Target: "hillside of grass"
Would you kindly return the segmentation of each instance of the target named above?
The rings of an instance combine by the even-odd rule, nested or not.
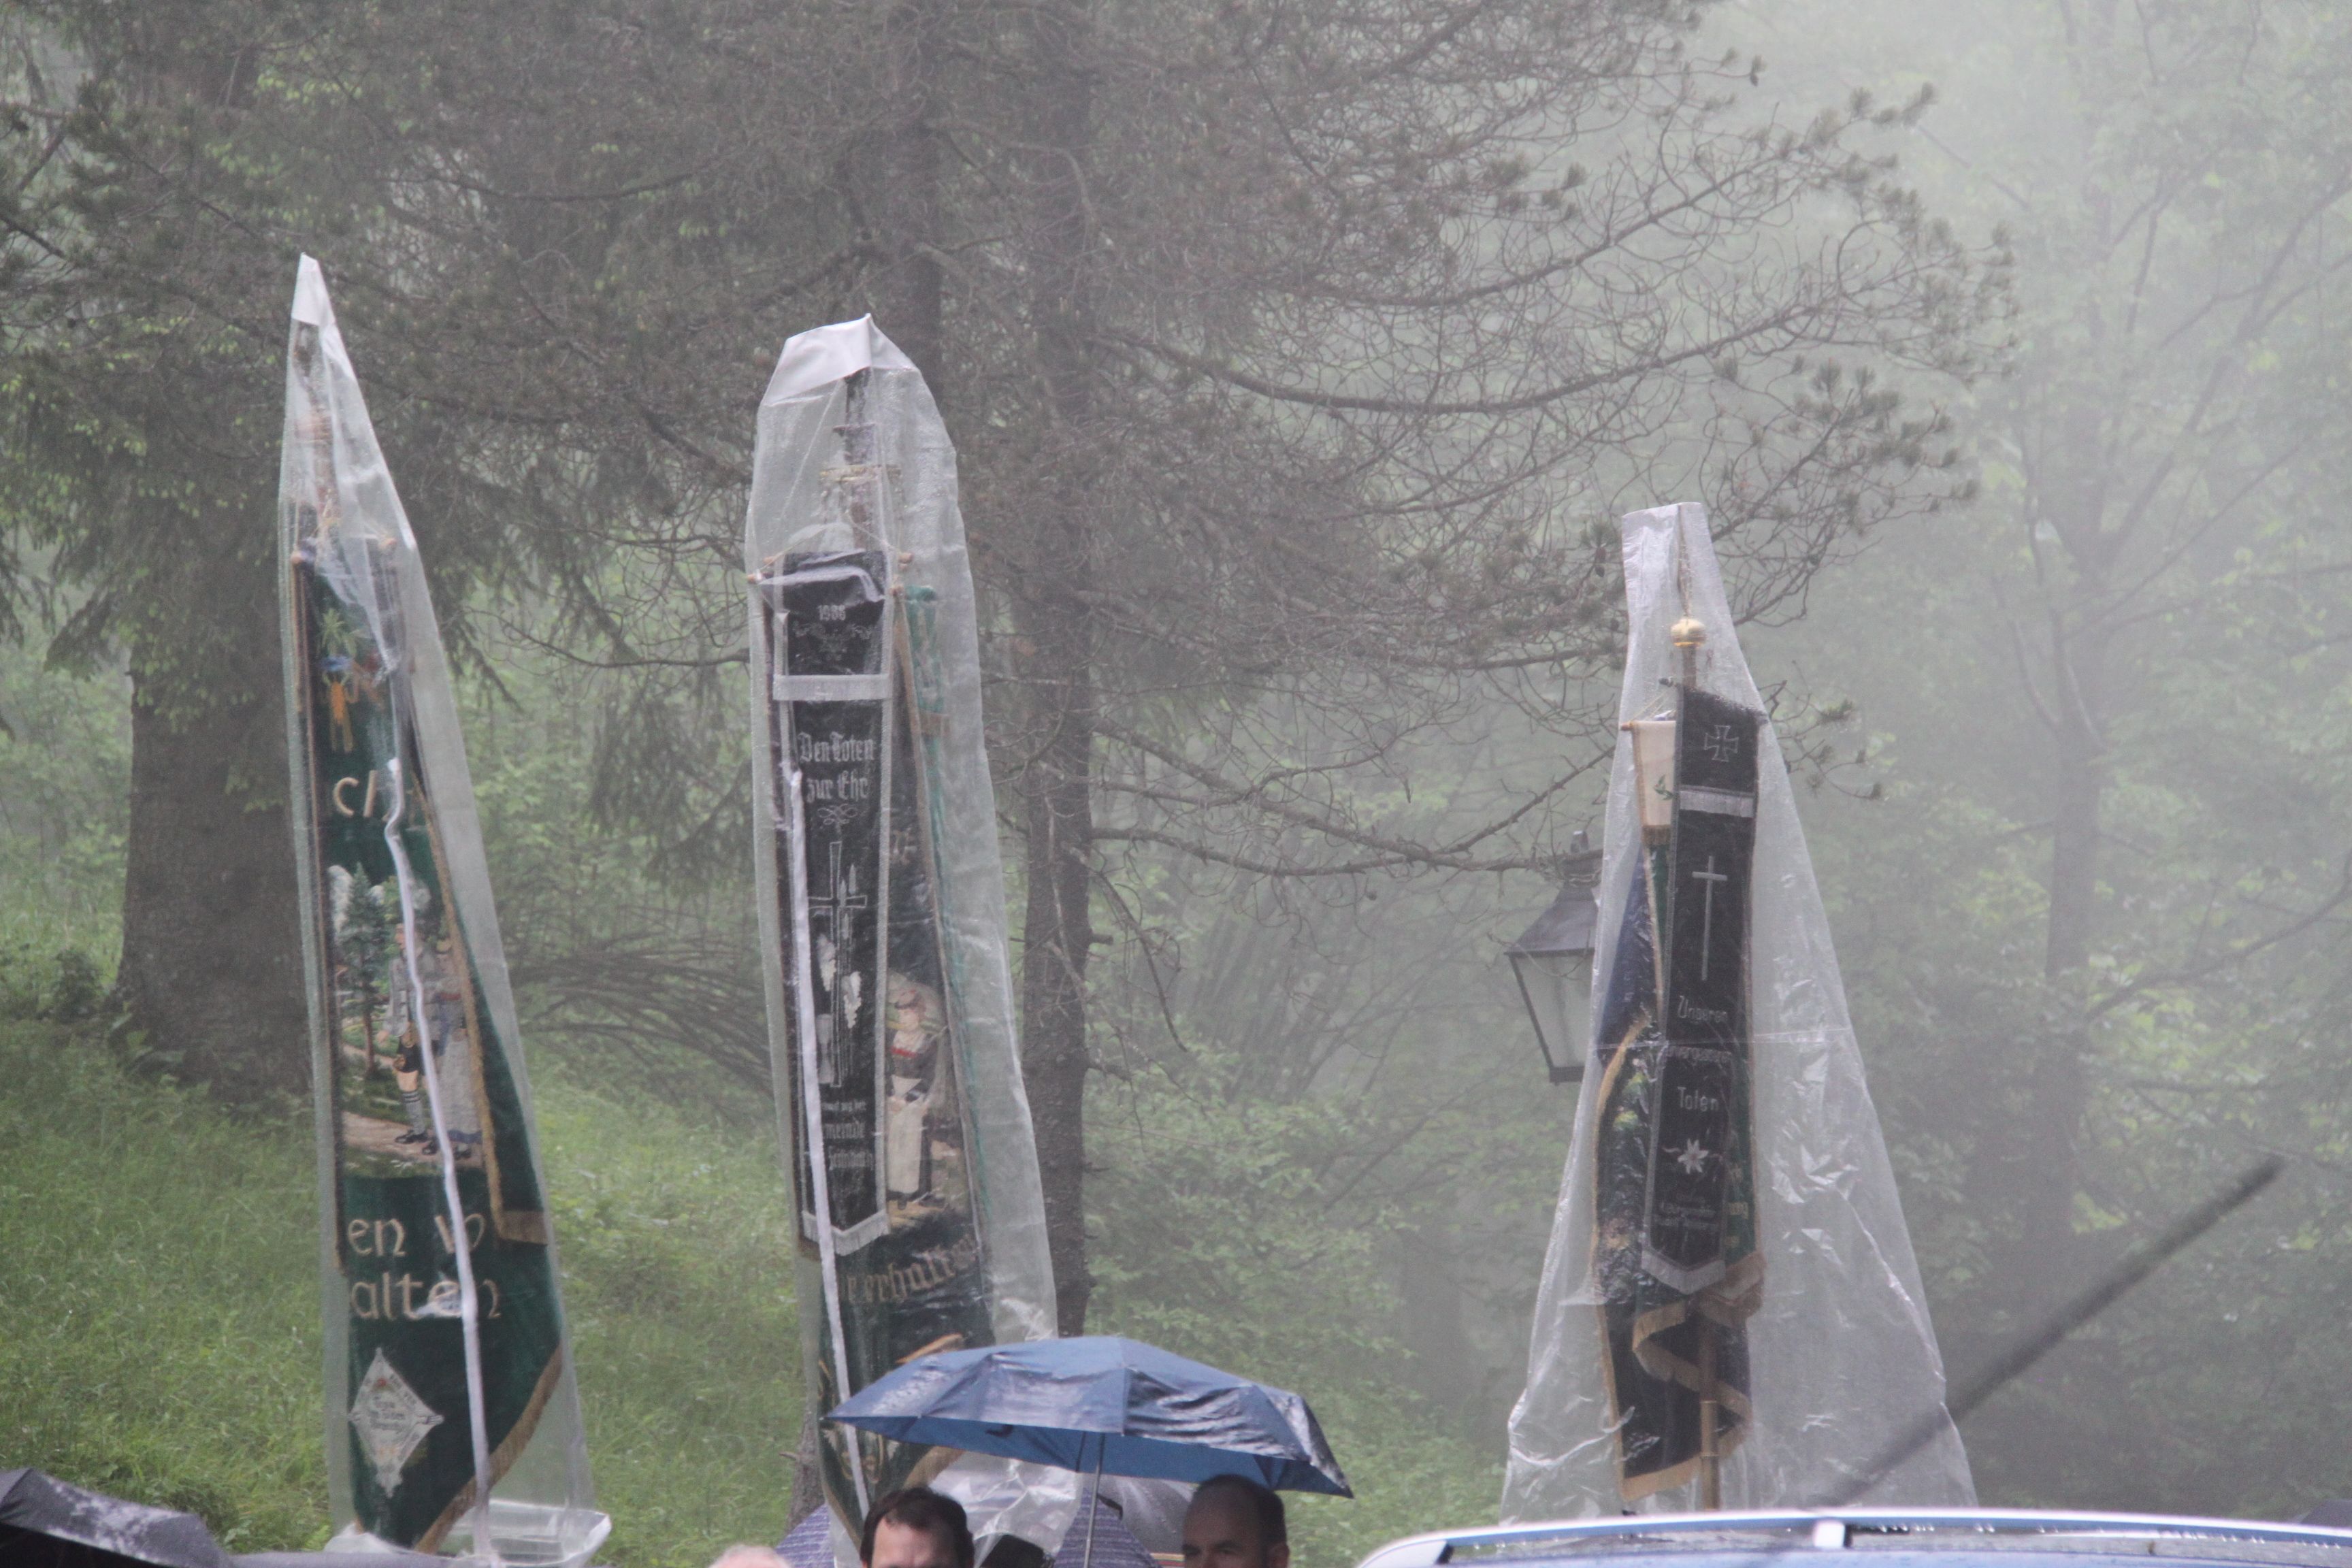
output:
[[[94,1035],[40,1022],[0,1022],[0,1296],[9,1321],[0,1338],[0,1468],[30,1463],[79,1484],[199,1512],[233,1552],[317,1544],[326,1518],[311,1147],[308,1111],[268,1121],[229,1119],[197,1094],[126,1076]],[[656,1106],[616,1103],[557,1079],[536,1087],[599,1501],[616,1520],[604,1559],[617,1568],[698,1568],[731,1541],[774,1539],[782,1529],[800,1411],[794,1306],[787,1274],[786,1213],[770,1145],[684,1123]]]
[[[123,1072],[94,1027],[0,1020],[0,1295],[9,1323],[0,1341],[0,1468],[33,1464],[77,1483],[202,1514],[232,1552],[316,1545],[325,1537],[312,1157],[307,1110],[264,1120],[228,1117],[201,1095]],[[782,1531],[801,1405],[785,1205],[768,1142],[712,1129],[636,1097],[623,1102],[543,1070],[537,1102],[599,1501],[616,1523],[603,1559],[616,1568],[698,1568],[732,1541],[774,1540]],[[1294,1500],[1294,1541],[1302,1568],[1338,1568],[1394,1534],[1491,1516],[1495,1467],[1411,1396],[1386,1390],[1375,1366],[1349,1385],[1312,1391],[1360,1500]],[[1192,1343],[1179,1323],[1120,1323],[1202,1354],[1241,1348]]]
[[[110,955],[119,944],[130,750],[128,687],[118,673],[85,679],[46,665],[36,649],[0,641],[0,1468],[25,1463],[127,1497],[194,1510],[237,1552],[320,1541],[325,1519],[312,1155],[308,1109],[233,1119],[205,1097],[126,1073],[107,1041]],[[1387,1247],[1394,1234],[1457,1213],[1451,1173],[1389,1171],[1390,1195],[1368,1201],[1352,1149],[1397,1147],[1419,1100],[1289,1103],[1249,1087],[1243,1053],[1194,1050],[1191,1078],[1143,1073],[1097,1082],[1089,1134],[1094,1328],[1135,1336],[1309,1395],[1359,1498],[1293,1500],[1293,1545],[1300,1568],[1341,1568],[1391,1536],[1492,1518],[1500,1482],[1499,1425],[1408,1371]],[[641,1044],[661,1069],[616,1081],[633,1058],[535,1023],[526,1033],[598,1498],[616,1523],[604,1559],[614,1568],[702,1568],[722,1545],[781,1531],[801,1409],[785,1204],[761,1091],[709,1083],[709,1062],[657,1038]],[[522,702],[484,701],[467,720],[510,935],[549,913],[627,903],[606,879],[646,851],[593,829],[580,710],[520,661],[501,672]],[[1455,1129],[1445,1145],[1476,1150],[1480,1170],[1529,1173],[1516,1203],[1542,1234],[1558,1155],[1521,1162],[1487,1130]]]

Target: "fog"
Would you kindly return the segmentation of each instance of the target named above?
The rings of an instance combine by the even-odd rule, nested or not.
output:
[[[2352,16],[2320,0],[1778,0],[1710,5],[1452,0],[906,0],[868,7],[687,0],[352,6],[59,3],[0,6],[12,118],[0,132],[0,1192],[47,1192],[39,1094],[78,1093],[116,1118],[274,1149],[272,1334],[201,1349],[153,1331],[110,1285],[45,1338],[0,1348],[0,1461],[192,1505],[256,1545],[303,1545],[320,1472],[306,1189],[308,1076],[271,553],[287,301],[299,253],[323,265],[442,616],[563,1229],[587,1433],[624,1566],[690,1562],[784,1525],[802,1402],[754,910],[740,541],[757,396],[786,336],[871,311],[931,382],[961,462],[1029,1091],[1038,1129],[1064,1332],[1125,1332],[1308,1394],[1361,1499],[1300,1506],[1302,1556],[1334,1564],[1407,1531],[1492,1521],[1577,1091],[1549,1083],[1502,949],[1553,898],[1575,832],[1600,830],[1624,636],[1618,513],[1702,501],[1785,750],[1947,1367],[1961,1378],[2263,1153],[2287,1175],[1963,1425],[1984,1503],[2289,1517],[2352,1488],[2337,1411],[2352,1384],[2347,991],[2352,885],[2352,542],[2337,503],[2351,459]],[[267,1474],[186,1449],[138,1388],[89,1372],[139,1339],[276,1391],[237,1417],[283,1447]],[[70,1226],[120,1226],[96,1189],[0,1217],[0,1300],[47,1300]],[[648,1367],[750,1336],[764,1336],[730,1393]],[[228,1209],[255,1175],[226,1152],[205,1168]],[[680,1454],[708,1474],[664,1504]],[[708,1295],[762,1305],[706,1322]]]

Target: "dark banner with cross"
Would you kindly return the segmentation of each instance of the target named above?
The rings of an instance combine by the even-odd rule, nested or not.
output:
[[[1628,894],[1595,1043],[1601,1106],[1596,1128],[1596,1275],[1602,1288],[1610,1389],[1615,1411],[1622,1493],[1630,1501],[1692,1480],[1703,1458],[1729,1452],[1747,1428],[1748,1366],[1742,1324],[1759,1304],[1764,1262],[1755,1245],[1748,1013],[1748,932],[1761,714],[1701,690],[1677,692],[1672,829],[1664,843],[1646,847]]]
[[[936,760],[922,741],[943,721],[921,673],[938,662],[924,646],[931,621],[927,602],[907,603],[884,548],[788,554],[757,582],[768,688],[781,930],[808,934],[814,1051],[799,1037],[797,1001],[784,1010],[792,1040],[781,1073],[793,1110],[793,1170],[804,1251],[833,1267],[825,1288],[838,1308],[819,1358],[819,1396],[827,1409],[914,1356],[992,1342],[986,1269],[967,1155],[971,1145],[953,1012],[954,979],[942,966],[929,794]],[[855,1523],[866,1500],[929,1478],[953,1453],[886,1441],[826,1425],[820,1474],[835,1511]],[[866,426],[842,426],[843,460],[825,471],[839,515],[869,526],[881,511],[873,492],[885,479],[865,458]],[[819,1219],[807,1130],[813,1096],[829,1212]],[[801,855],[805,909],[793,909],[792,856]],[[799,780],[801,842],[793,842],[788,788]],[[819,1247],[819,1224],[830,1224],[830,1246]],[[781,965],[789,993],[794,964]]]
[[[817,1096],[835,1246],[852,1253],[887,1229],[883,1194],[883,1013],[880,977],[885,912],[879,892],[890,815],[887,805],[891,759],[885,740],[890,693],[885,559],[877,550],[792,558],[779,579],[764,586],[772,617],[771,643],[782,656],[771,685],[779,710],[775,743],[789,748],[803,784],[808,922],[813,945],[815,1083],[795,1089]],[[813,1217],[814,1202],[805,1171],[802,1173],[802,1210]]]

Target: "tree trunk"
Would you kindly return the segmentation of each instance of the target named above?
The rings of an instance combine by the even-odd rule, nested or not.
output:
[[[2045,974],[2051,987],[2048,1028],[2029,1070],[2026,1142],[2029,1162],[2019,1237],[2018,1273],[2022,1306],[2045,1310],[2071,1285],[2077,1259],[2073,1205],[2080,1184],[2079,1137],[2088,1099],[2087,1059],[2091,1045],[2084,991],[2096,899],[2101,808],[2106,775],[2104,717],[2105,635],[2095,630],[2069,637],[2053,647],[2055,770]]]
[[[1084,1226],[1085,1100],[1089,1067],[1086,979],[1092,942],[1089,908],[1092,831],[1090,784],[1094,718],[1092,688],[1081,665],[1065,680],[1034,686],[1051,731],[1041,752],[1030,764],[1025,804],[1027,899],[1023,961],[1024,1073],[1034,1127],[1062,1335],[1083,1334],[1091,1289]],[[1055,640],[1040,642],[1038,663],[1051,669]]]
[[[936,399],[943,403],[943,279],[936,256],[940,219],[940,149],[932,123],[939,62],[940,0],[888,0],[883,25],[884,90],[889,117],[877,154],[877,175],[869,199],[882,258],[868,287],[877,323],[921,371]]]
[[[2096,910],[2101,807],[2106,781],[2106,663],[2113,633],[2104,623],[2110,607],[2106,585],[2119,536],[2109,531],[2112,484],[2105,456],[2110,413],[2103,402],[2063,383],[2040,430],[2030,516],[2051,534],[2064,561],[2063,576],[2043,582],[2049,681],[2040,703],[2052,746],[2051,851],[2044,963],[2044,1005],[2038,1030],[2029,1038],[2018,1124],[2014,1250],[2001,1272],[2012,1310],[2035,1321],[2053,1307],[2074,1283],[2080,1253],[2073,1218],[2081,1173],[2079,1141],[2089,1096],[2088,967]]]
[[[251,1106],[308,1091],[307,1012],[299,954],[299,902],[284,797],[284,752],[278,736],[278,702],[215,691],[210,702],[160,704],[152,679],[133,680],[131,788],[118,996],[144,1041],[144,1058],[234,1104]]]
[[[107,320],[145,326],[89,342],[47,416],[103,432],[93,447],[62,447],[83,468],[74,525],[110,614],[96,642],[125,652],[132,682],[131,773],[117,1001],[142,1038],[139,1060],[246,1107],[307,1093],[310,1055],[299,906],[288,817],[273,521],[282,372],[275,362],[291,252],[193,221],[194,192],[249,102],[259,45],[247,35],[262,22],[226,7],[141,6],[118,40],[129,50],[114,80],[152,117],[119,122],[135,152],[105,154],[121,168],[144,164],[149,177],[118,186],[111,225],[79,285],[108,301]],[[257,337],[239,320],[268,323]]]
[[[1085,1100],[1089,1068],[1086,980],[1093,937],[1089,910],[1092,843],[1091,778],[1097,717],[1091,616],[1091,511],[1097,503],[1093,477],[1090,289],[1085,174],[1091,125],[1091,88],[1087,64],[1091,22],[1085,2],[1042,5],[1030,16],[1037,146],[1029,243],[1034,346],[1048,413],[1032,542],[1015,591],[1019,615],[1031,646],[1026,657],[1030,756],[1024,780],[1026,902],[1022,967],[1024,1070],[1035,1132],[1062,1334],[1083,1333],[1091,1291],[1085,1231]]]

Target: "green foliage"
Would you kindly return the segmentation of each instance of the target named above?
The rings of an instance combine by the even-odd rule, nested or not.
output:
[[[2042,1091],[2031,1069],[2034,1051],[2091,1009],[2071,1231],[2085,1274],[2194,1204],[2266,1149],[2297,1157],[2290,1179],[2084,1331],[1967,1426],[1983,1500],[2004,1505],[2116,1507],[2290,1517],[2351,1484],[2328,1405],[2352,1373],[2336,1331],[2352,1202],[2343,1184],[2345,927],[2336,919],[2296,929],[2338,886],[2346,790],[2342,674],[2259,651],[2271,635],[2220,600],[2143,647],[2168,676],[2116,739],[2101,871],[2098,940],[2085,975],[2045,978],[2048,776],[2033,757],[2034,718],[2013,689],[2007,637],[1973,612],[1985,542],[1958,531],[1885,550],[1823,599],[1821,618],[1782,647],[1801,664],[1837,669],[1871,726],[1860,765],[1828,771],[1807,804],[1817,863],[1948,1364],[1965,1373],[2028,1326],[2064,1280],[2023,1270],[2014,1259],[2019,1212],[2048,1168],[2034,1142]],[[2056,1433],[2067,1457],[2052,1464],[2039,1435]]]
[[[1294,1499],[1294,1536],[1304,1563],[1336,1568],[1396,1535],[1493,1519],[1501,1488],[1505,1416],[1523,1373],[1529,1313],[1574,1100],[1546,1084],[1493,932],[1525,919],[1507,890],[1482,879],[1432,889],[1375,880],[1304,893],[1245,878],[1207,879],[1175,866],[1134,862],[1114,888],[1123,935],[1098,969],[1100,1071],[1088,1098],[1089,1226],[1096,1290],[1089,1329],[1129,1333],[1306,1395],[1358,1492],[1355,1500]]]
[[[88,1036],[44,1024],[0,1023],[0,1300],[10,1303],[11,1331],[0,1339],[0,1458],[131,1498],[198,1511],[234,1552],[312,1545],[324,1534],[314,1165],[308,1118],[233,1120],[194,1091],[128,1078]],[[544,1145],[600,1501],[618,1521],[604,1560],[623,1568],[695,1568],[730,1542],[780,1535],[801,1403],[784,1204],[771,1146],[704,1128],[642,1102],[610,1100],[557,1080],[540,1086]]]
[[[0,638],[0,989],[26,984],[46,992],[61,953],[105,956],[97,984],[110,981],[111,957],[119,944],[130,745],[127,691],[119,675],[83,679],[44,665],[37,652]],[[27,964],[46,972],[37,981],[26,973]]]
[[[1407,1370],[1413,1353],[1397,1332],[1401,1304],[1390,1260],[1426,1205],[1359,1192],[1365,1150],[1392,1140],[1396,1127],[1351,1096],[1255,1102],[1231,1093],[1239,1074],[1234,1058],[1197,1053],[1182,1073],[1155,1067],[1129,1083],[1115,1113],[1098,1115],[1089,1150],[1107,1168],[1092,1191],[1101,1216],[1090,1331],[1124,1333],[1307,1395],[1358,1494],[1354,1500],[1293,1499],[1293,1548],[1306,1568],[1338,1568],[1398,1534],[1491,1516],[1503,1475],[1495,1445],[1465,1435],[1456,1408],[1413,1387]]]
[[[495,868],[501,929],[530,1039],[553,1038],[582,1074],[755,1129],[772,1125],[764,1001],[756,972],[748,804],[737,670],[698,669],[667,681],[671,701],[648,702],[644,679],[582,668],[499,643],[499,688],[478,684],[463,694],[470,764],[488,854]]]

